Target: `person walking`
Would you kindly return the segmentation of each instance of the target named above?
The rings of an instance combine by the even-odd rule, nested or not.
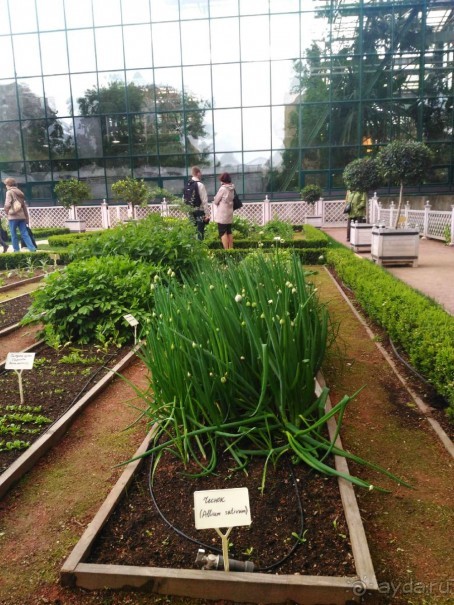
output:
[[[233,248],[233,237],[232,233],[233,213],[233,201],[235,190],[235,188],[231,181],[231,176],[225,171],[220,177],[221,185],[213,201],[215,208],[215,220],[218,226],[218,232],[224,249],[229,249]]]
[[[18,227],[20,234],[28,249],[33,252],[37,250],[33,244],[27,230],[27,225],[29,222],[29,215],[23,192],[17,187],[16,180],[12,178],[8,178],[3,181],[7,190],[5,200],[4,210],[9,223],[12,244],[14,252],[20,252],[19,241],[17,234]]]
[[[185,203],[189,205],[192,209],[189,214],[190,219],[196,228],[198,240],[204,240],[205,226],[209,223],[210,217],[210,209],[208,203],[208,195],[205,187],[201,180],[202,174],[200,168],[194,165],[191,170],[192,177],[188,182],[185,188],[183,196]]]

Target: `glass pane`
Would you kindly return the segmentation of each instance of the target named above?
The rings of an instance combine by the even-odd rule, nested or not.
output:
[[[170,110],[181,109],[183,106],[181,90],[182,88],[182,77],[181,68],[170,68],[168,69],[163,69],[155,70],[156,96],[156,102],[157,110]]]
[[[30,34],[28,35],[23,35],[13,36],[13,43],[16,71],[18,77],[27,76],[40,75],[41,71],[40,54],[37,34]]]
[[[328,174],[325,172],[306,172],[302,175],[303,179],[301,186],[305,186],[311,184],[320,186],[322,189],[326,189],[328,184]]]
[[[346,100],[359,99],[362,94],[363,97],[375,96],[374,85],[377,81],[377,74],[376,70],[373,74],[363,72],[360,80],[360,58],[351,56],[332,57],[331,78],[331,83],[330,88],[333,100]]]
[[[423,126],[423,138],[428,141],[435,140],[448,140],[452,141],[452,99],[438,97],[423,100],[424,121]]]
[[[37,8],[39,27],[40,31],[64,29],[64,23],[63,0],[37,0],[36,4]]]
[[[266,149],[271,149],[271,122],[270,107],[260,108],[243,109],[243,150]]]
[[[104,28],[95,30],[98,71],[118,69],[123,69],[124,67],[123,45],[122,32],[120,27],[113,27],[111,28]]]
[[[91,191],[91,200],[98,200],[107,199],[107,192],[104,167],[102,166],[96,166],[96,175],[94,175],[93,168],[95,166],[81,165],[79,172],[82,179],[86,173],[85,180]]]
[[[186,175],[186,165],[185,156],[182,154],[176,155],[160,156],[160,172],[163,177],[173,176]],[[163,186],[171,191],[175,191],[181,194],[183,187],[180,180],[177,181],[177,184],[172,187],[168,186],[173,182],[170,180],[165,180]]]
[[[256,60],[263,60],[268,59],[270,55],[269,32],[269,18],[266,16],[259,16],[257,17],[243,17],[240,24],[241,30],[241,56],[243,61]]]
[[[29,183],[28,186],[30,193],[30,200],[37,200],[35,201],[43,200],[47,201],[52,199],[52,186],[49,182],[48,184],[44,183]],[[50,180],[50,172],[47,176],[47,180]]]
[[[121,73],[114,72],[110,73],[99,74],[99,88],[97,101],[99,104],[99,113],[122,113],[126,111],[126,90],[124,80],[124,75]]]
[[[181,22],[181,29],[182,51],[183,65],[202,64],[210,63],[210,48],[209,27],[207,19],[197,21]]]
[[[187,152],[198,156],[197,163],[202,163],[203,158],[202,155],[213,149],[213,134],[212,117],[211,112],[199,111],[191,111],[184,114],[184,124],[185,140]]]
[[[179,11],[178,0],[167,0],[164,2],[158,2],[154,0],[150,2],[151,14],[151,18],[153,22],[168,21],[179,20]]]
[[[270,0],[270,13],[285,12],[299,12],[299,0]]]
[[[127,72],[128,83],[127,86],[127,104],[129,112],[151,111],[155,112],[155,92],[153,80],[153,70],[141,70],[139,71]]]
[[[35,7],[35,3],[34,0],[15,0],[9,3],[9,8],[12,32],[16,33],[29,32],[36,32],[38,28],[37,27]]]
[[[93,0],[93,8],[94,22],[96,26],[114,25],[121,23],[121,19],[120,0]]]
[[[75,125],[77,152],[78,157],[82,158],[89,157],[102,157],[102,144],[101,125],[99,117],[82,117],[80,118],[76,118]]]
[[[68,41],[69,61],[71,72],[96,71],[96,60],[94,40],[94,34],[92,29],[84,29],[86,30],[68,31],[67,33]]]
[[[122,0],[121,5],[122,14],[122,18],[123,24],[138,23],[145,23],[149,22],[150,18],[150,11],[149,0],[134,0],[132,3],[131,0]]]
[[[155,177],[159,175],[159,162],[157,157],[152,155],[143,157],[132,158],[134,177],[137,178],[145,178]]]
[[[212,67],[213,89],[213,107],[232,107],[241,105],[241,95],[240,72],[239,64],[224,64],[222,65],[215,65]]]
[[[0,85],[0,120],[14,120],[19,118],[18,103],[17,101],[16,86],[14,81],[8,81],[4,80]],[[3,145],[5,141],[1,139]]]
[[[182,112],[169,112],[167,113],[161,113],[157,115],[159,153],[164,154],[184,152],[183,123],[183,116]]]
[[[151,29],[149,25],[136,25],[132,26],[126,26],[123,30],[125,50],[125,58],[126,68],[135,68],[148,67],[151,65],[152,61]]]
[[[289,15],[272,15],[270,20],[271,36],[271,59],[299,58],[300,54],[299,23],[295,16],[291,14]]]
[[[271,86],[272,104],[291,103],[295,101],[298,93],[298,80],[297,75],[294,69],[292,61],[279,61],[271,63]]]
[[[238,0],[210,0],[210,17],[222,17],[227,16],[238,15]]]
[[[98,91],[96,74],[71,75],[71,83],[73,99],[73,107],[74,115],[91,115],[100,111],[97,101],[98,95]]]
[[[339,148],[333,147],[331,150],[331,168],[336,169],[344,169],[346,165],[352,161],[357,158],[357,147],[343,147]]]
[[[185,95],[187,95],[187,104],[185,101],[185,105],[201,108],[211,106],[211,78],[209,66],[204,66],[202,67],[187,67],[183,69],[184,87]]]
[[[68,65],[66,41],[64,32],[54,32],[50,33],[44,33],[40,36],[42,71],[43,75],[49,74],[50,75],[64,73],[68,73]]]
[[[239,22],[238,18],[229,18],[225,19],[214,19],[210,21],[211,35],[211,55],[213,63],[218,63],[237,62],[240,60],[239,43]],[[228,37],[228,43],[226,43],[226,34]]]
[[[65,118],[67,119],[48,120],[48,126],[47,126],[51,156],[53,158],[71,158],[75,156],[75,141],[72,118]]]
[[[18,88],[19,104],[22,118],[31,118],[44,117],[44,101],[43,84],[41,78],[32,78],[30,79],[24,79],[18,82]]]
[[[249,194],[260,193],[268,190],[268,184],[270,164],[269,150],[263,151],[251,152],[243,154],[244,186],[244,193]]]
[[[302,145],[309,146],[328,145],[329,141],[328,134],[329,130],[330,104],[316,104],[304,103],[301,108],[301,141]]]
[[[11,39],[9,36],[7,37],[0,38],[0,55],[1,59],[0,66],[0,78],[7,78],[14,77],[15,73],[13,59]]]
[[[107,177],[117,177],[113,179],[107,179],[108,183],[108,188],[110,189],[111,184],[117,180],[124,178],[131,175],[131,170],[129,158],[117,158],[113,159],[107,159],[105,162],[105,172]]]
[[[22,123],[22,133],[24,145],[25,156],[25,160],[44,159],[49,160],[49,143],[47,129],[47,125],[45,120],[27,120]]]
[[[292,106],[276,106],[272,108],[272,149],[280,149],[286,146],[298,146],[298,133],[297,110]]]
[[[270,92],[270,62],[256,62],[254,63],[246,63],[242,65],[242,94],[243,106],[262,105],[269,105],[271,101]]]
[[[208,16],[208,0],[180,0],[180,19],[198,19],[203,18]]]
[[[26,162],[26,166],[27,178],[30,179],[40,181],[51,181],[51,166],[49,161],[43,160],[34,161]],[[38,186],[35,190],[33,198],[39,197]]]
[[[9,21],[9,17],[7,4],[7,0],[0,0],[0,34],[9,34],[10,32]]]
[[[66,75],[62,76],[49,76],[44,79],[44,89],[47,107],[60,116],[68,116],[72,115],[71,104],[71,94],[69,82],[69,76]]]
[[[91,0],[77,0],[77,2],[72,1],[68,2],[65,2],[66,25],[68,29],[83,27],[90,27],[93,25],[92,14]]]
[[[215,110],[213,113],[215,137],[215,145],[216,153],[241,150],[242,146],[241,111],[240,109],[228,109],[224,110]]]
[[[129,151],[129,140],[128,117],[125,115],[113,115],[111,116],[106,116],[101,118],[101,125],[103,140],[104,155],[108,156],[117,155],[126,155]]]
[[[51,162],[51,166],[53,175],[53,180],[60,180],[66,178],[78,178],[78,164],[77,160],[72,160],[67,159],[63,160],[56,160]]]
[[[162,23],[158,24],[153,24],[152,29],[153,57],[155,67],[174,65],[181,65],[180,46],[180,36],[179,23]]]
[[[152,154],[157,154],[157,131],[156,118],[155,114],[142,114],[140,115],[131,116],[131,153],[135,155]]]
[[[257,0],[240,0],[240,15],[251,15],[267,13],[268,11],[268,2],[262,3],[264,2],[257,2]]]
[[[233,153],[227,152],[225,153],[220,153],[215,155],[215,163],[216,169],[218,174],[222,174],[223,170],[229,172],[232,174],[237,171],[239,166],[242,165],[242,152]],[[219,186],[217,181],[216,185]]]
[[[23,159],[20,132],[20,127],[19,122],[9,122],[5,123],[0,123],[0,139],[3,143],[0,147],[0,154],[1,162],[16,161]],[[9,173],[5,176],[11,176]],[[3,171],[5,168],[3,165]]]
[[[358,143],[358,117],[359,105],[355,103],[334,104],[333,102],[331,109],[331,144],[345,145]]]

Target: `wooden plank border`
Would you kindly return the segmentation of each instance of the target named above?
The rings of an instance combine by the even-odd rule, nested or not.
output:
[[[191,570],[119,565],[93,564],[85,562],[99,533],[109,518],[143,460],[139,458],[129,463],[121,476],[63,565],[60,575],[62,585],[94,590],[110,589],[137,590],[159,594],[216,600],[225,599],[240,602],[267,604],[291,601],[306,605],[343,605],[360,601],[366,592],[379,590],[353,486],[349,481],[338,479],[340,494],[348,527],[356,569],[356,577],[341,577],[290,575]],[[151,437],[157,427],[153,427],[135,454],[134,459],[146,451]],[[347,461],[335,455],[335,467],[342,472],[348,472]],[[332,437],[335,433],[335,420],[331,418],[328,428]],[[339,437],[335,445],[342,447]],[[317,390],[321,388],[317,381]]]
[[[121,371],[131,363],[141,345],[139,344],[128,353],[98,382],[61,417],[52,424],[35,442],[0,475],[0,499],[6,494],[8,490],[24,476],[48,450],[58,443],[80,412],[113,380],[117,373]],[[27,349],[27,351],[35,347],[41,343],[37,343]]]

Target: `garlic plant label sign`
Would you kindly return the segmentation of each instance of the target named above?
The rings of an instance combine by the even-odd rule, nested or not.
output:
[[[126,321],[127,321],[129,325],[133,326],[133,327],[138,325],[138,321],[132,314],[128,314],[123,316]]]
[[[7,356],[5,364],[5,369],[10,370],[28,370],[33,368],[35,353],[31,353],[19,352],[15,353],[9,352]]]
[[[196,529],[223,528],[238,526],[251,525],[251,520],[248,488],[235,488],[229,489],[198,491],[194,492],[194,502],[195,524]]]

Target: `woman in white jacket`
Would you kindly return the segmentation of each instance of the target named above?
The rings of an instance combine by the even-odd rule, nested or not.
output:
[[[218,230],[224,249],[228,249],[233,248],[233,237],[232,233],[233,213],[233,200],[235,188],[231,181],[230,173],[224,172],[220,177],[221,185],[213,201],[214,205],[216,209],[215,214],[215,220],[218,226]]]

